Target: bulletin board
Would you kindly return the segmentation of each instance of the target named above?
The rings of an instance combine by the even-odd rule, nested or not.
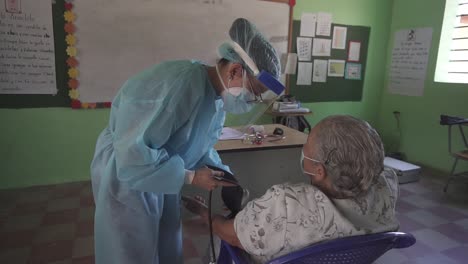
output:
[[[370,27],[345,25],[332,23],[332,33],[334,26],[338,26],[347,27],[346,49],[331,49],[331,57],[316,57],[312,56],[312,63],[314,59],[330,60],[328,59],[344,60],[348,63],[347,59],[348,57],[349,41],[357,41],[361,43],[360,52],[360,58],[358,62],[352,62],[361,64],[361,80],[356,80],[346,79],[343,77],[333,77],[327,76],[326,82],[314,82],[310,85],[297,85],[297,75],[293,74],[289,76],[289,88],[290,94],[294,95],[296,99],[305,102],[322,102],[345,101],[362,101],[362,96],[363,86],[365,78],[367,56],[370,31]],[[291,52],[295,53],[297,50],[296,41],[300,31],[300,21],[293,21],[292,41]],[[332,39],[332,34],[328,37],[319,36],[322,38]]]
[[[71,100],[69,96],[69,88],[67,84],[68,78],[67,74],[66,55],[66,47],[64,25],[64,0],[56,0],[54,5],[52,3],[53,26],[54,34],[55,58],[57,93],[56,95],[44,94],[39,95],[33,94],[0,94],[0,108],[30,108],[53,107],[69,107],[71,103]]]

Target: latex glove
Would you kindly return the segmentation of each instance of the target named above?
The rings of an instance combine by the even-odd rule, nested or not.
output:
[[[192,184],[206,190],[210,191],[218,187],[219,186],[236,186],[233,184],[214,179],[215,176],[221,177],[225,174],[223,172],[219,171],[212,170],[208,168],[202,168],[195,171],[195,175],[193,179]]]

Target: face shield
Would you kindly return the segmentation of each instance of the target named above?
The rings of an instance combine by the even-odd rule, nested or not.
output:
[[[252,109],[247,113],[233,116],[229,119],[234,125],[243,127],[243,132],[246,132],[249,127],[257,122],[260,117],[266,112],[277,99],[277,98],[283,94],[285,90],[285,86],[267,71],[259,71],[257,66],[247,53],[235,42],[231,40],[230,44],[234,50],[242,59],[249,71],[249,73],[253,73],[253,78],[249,76],[248,79],[249,86],[250,91],[254,94],[254,98],[247,103],[252,104]]]

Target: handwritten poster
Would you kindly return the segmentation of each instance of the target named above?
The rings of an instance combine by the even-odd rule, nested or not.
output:
[[[421,96],[423,95],[428,59],[432,37],[432,28],[416,28],[414,29],[406,29],[395,32],[394,42],[389,80],[389,90],[391,93],[411,96]]]
[[[34,0],[6,0],[0,7],[0,94],[56,94],[57,89],[56,84],[54,39],[52,21],[52,6],[50,1],[46,2]]]

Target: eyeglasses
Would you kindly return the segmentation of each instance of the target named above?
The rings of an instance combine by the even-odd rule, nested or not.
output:
[[[247,75],[247,79],[249,83],[250,88],[252,92],[255,97],[256,98],[248,101],[246,102],[249,103],[262,103],[263,101],[260,91],[258,95],[257,94],[258,90],[257,92],[254,88],[255,87],[249,77]]]

